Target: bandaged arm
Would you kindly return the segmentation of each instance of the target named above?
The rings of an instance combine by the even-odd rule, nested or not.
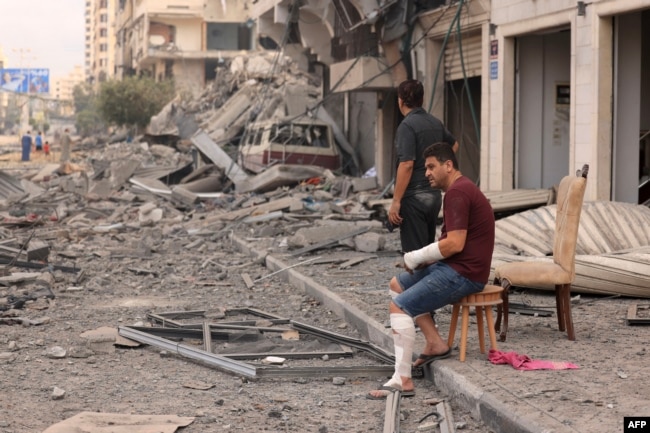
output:
[[[408,269],[412,270],[417,269],[420,265],[435,262],[444,259],[444,256],[440,253],[439,242],[435,242],[420,249],[409,252],[404,255],[404,263]]]

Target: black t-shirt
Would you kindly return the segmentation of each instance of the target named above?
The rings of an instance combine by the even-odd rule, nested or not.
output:
[[[405,192],[404,197],[410,196],[422,191],[432,191],[431,187],[425,175],[425,161],[423,157],[424,150],[430,145],[439,142],[445,142],[452,146],[457,141],[444,126],[440,120],[428,113],[423,108],[419,107],[410,111],[397,128],[396,135],[397,159],[398,164],[405,161],[414,161],[414,169],[409,183]]]

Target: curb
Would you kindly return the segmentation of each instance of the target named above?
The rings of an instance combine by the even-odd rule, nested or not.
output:
[[[496,432],[503,433],[551,433],[553,429],[541,427],[538,423],[526,417],[520,416],[494,396],[473,384],[464,376],[456,372],[442,360],[433,362],[426,368],[425,377],[432,378],[435,385],[445,393],[458,399],[461,405],[469,409],[474,417]],[[358,331],[363,338],[391,353],[393,352],[393,339],[388,329],[356,307],[350,305],[335,293],[294,269],[286,269],[291,266],[276,257],[253,248],[246,242],[233,235],[232,240],[241,251],[258,258],[264,257],[267,269],[273,272],[286,268],[285,273],[278,274],[294,287],[302,290],[319,301],[327,308],[345,320]]]

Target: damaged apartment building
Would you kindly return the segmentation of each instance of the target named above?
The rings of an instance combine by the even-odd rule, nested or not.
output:
[[[321,100],[314,110],[323,106],[353,149],[360,173],[373,169],[381,186],[389,186],[395,172],[394,132],[402,117],[397,108],[396,86],[405,78],[417,78],[425,84],[425,109],[441,119],[460,141],[459,160],[461,171],[487,191],[551,188],[566,174],[588,163],[591,171],[585,199],[643,203],[650,199],[650,107],[642,102],[650,98],[650,3],[646,0],[545,1],[525,0],[259,0],[242,1],[212,0],[121,0],[117,22],[117,73],[148,73],[159,79],[172,76],[183,91],[196,92],[219,73],[220,62],[249,50],[280,51],[291,58],[306,72],[321,78]]]
[[[215,1],[193,0],[119,0],[116,22],[117,47],[116,72],[118,77],[133,74],[147,74],[159,80],[173,77],[179,90],[191,95],[199,95],[206,82],[214,80],[218,68],[226,59],[254,48],[254,22],[249,19],[246,9],[248,2],[232,0]]]

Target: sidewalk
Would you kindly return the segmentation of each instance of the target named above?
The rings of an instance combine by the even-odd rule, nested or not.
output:
[[[459,400],[479,420],[494,431],[507,433],[622,432],[624,416],[650,416],[650,365],[646,349],[650,327],[626,325],[625,319],[629,305],[647,303],[637,299],[609,298],[582,295],[573,310],[577,341],[569,341],[564,333],[558,331],[556,317],[540,317],[511,315],[507,341],[499,344],[499,350],[506,352],[512,351],[529,356],[534,359],[572,362],[581,368],[574,370],[549,370],[519,371],[508,365],[492,365],[486,355],[479,353],[477,333],[473,318],[470,326],[466,363],[459,362],[457,347],[450,358],[434,362],[425,373],[426,378],[432,378],[436,387]],[[394,267],[395,256],[380,257],[362,268],[350,272],[347,278],[338,273],[335,282],[328,273],[314,266],[289,268],[281,274],[290,284],[316,299],[359,331],[363,338],[392,352],[392,338],[387,327],[387,284],[389,276],[397,272]],[[266,256],[266,267],[272,272],[287,268],[305,259],[253,249],[243,241],[235,240],[241,250],[259,257]],[[511,302],[526,302],[534,306],[554,306],[555,299],[551,291],[511,295]],[[443,336],[447,334],[451,310],[439,310],[435,316]],[[385,282],[384,287],[357,288],[373,279]],[[423,341],[418,333],[417,349]],[[459,330],[454,343],[458,344]],[[321,255],[336,254],[325,251]]]

